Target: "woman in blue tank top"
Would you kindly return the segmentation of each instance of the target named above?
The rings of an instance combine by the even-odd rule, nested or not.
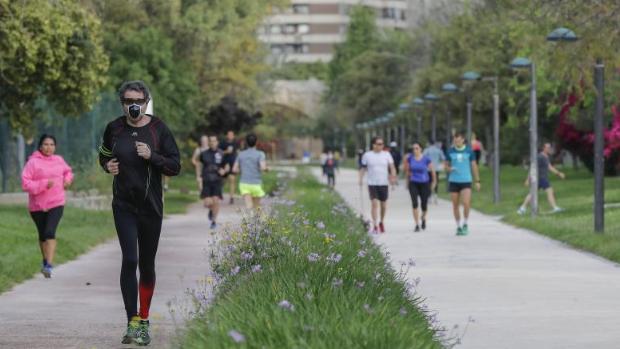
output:
[[[414,142],[412,146],[413,152],[407,155],[407,160],[404,165],[405,172],[408,179],[408,185],[413,207],[413,215],[415,223],[415,232],[426,229],[426,217],[428,205],[428,199],[431,193],[431,189],[435,187],[437,182],[437,177],[430,158],[422,154],[422,147],[419,142]],[[420,217],[418,209],[418,196],[422,210],[421,221],[420,227]],[[428,177],[430,173],[432,178]]]

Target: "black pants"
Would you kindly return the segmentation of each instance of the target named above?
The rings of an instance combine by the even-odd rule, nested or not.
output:
[[[332,172],[332,174],[327,173],[329,174],[327,174],[328,186],[335,186],[335,176]]]
[[[428,199],[431,193],[430,186],[429,182],[422,183],[409,181],[409,190],[412,202],[413,208],[416,209],[418,208],[418,196],[420,199],[420,203],[422,211],[426,212],[428,205]]]
[[[46,211],[38,211],[30,212],[32,218],[37,228],[39,237],[39,241],[43,242],[50,239],[55,239],[56,230],[62,217],[64,209],[64,206],[59,206]]]
[[[139,266],[140,276],[139,285],[140,307],[139,315],[143,318],[148,318],[150,306],[155,284],[155,260],[162,224],[162,217],[155,215],[145,215],[137,214],[126,209],[113,205],[113,213],[118,237],[122,253],[122,264],[120,278],[120,286],[128,319],[137,315],[138,283],[136,276],[136,270]]]

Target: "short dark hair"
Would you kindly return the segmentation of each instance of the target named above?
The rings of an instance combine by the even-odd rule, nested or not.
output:
[[[454,137],[460,137],[464,138],[465,137],[465,133],[461,130],[457,130],[456,132],[455,130]]]
[[[135,80],[131,81],[127,81],[123,82],[119,89],[119,99],[121,99],[122,100],[126,91],[131,90],[143,93],[146,100],[150,100],[150,93],[149,89],[143,81],[139,80]]]
[[[253,133],[251,133],[246,136],[246,142],[248,146],[248,147],[252,147],[256,146],[257,140],[257,136]]]
[[[57,143],[56,139],[53,135],[44,133],[41,136],[38,143],[38,149],[40,149],[42,147],[43,143],[46,139],[52,139],[55,146]]]
[[[377,141],[378,140],[380,139],[383,140],[383,137],[377,136],[373,136],[375,137],[372,137],[371,141],[371,145],[374,145]]]

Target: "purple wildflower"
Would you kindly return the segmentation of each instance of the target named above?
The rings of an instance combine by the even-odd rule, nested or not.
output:
[[[235,343],[241,343],[245,341],[245,337],[242,334],[235,330],[230,330],[228,333],[228,335],[232,338]]]
[[[410,267],[414,267],[416,264],[413,258],[409,258],[408,263],[408,264]]]
[[[313,262],[314,262],[318,261],[320,257],[318,253],[310,253],[307,258],[308,258],[308,261]]]
[[[337,263],[342,259],[342,255],[341,254],[337,254],[333,253],[329,255],[331,256],[326,257],[328,262]]]
[[[365,282],[363,281],[359,281],[361,282],[357,282],[356,285],[357,287],[361,289],[362,288],[364,288],[365,284]]]
[[[407,315],[408,312],[407,311],[404,307],[401,307],[399,312],[401,316],[403,316]]]
[[[342,286],[343,284],[343,280],[341,279],[334,278],[332,282],[332,286],[336,288]]]
[[[260,264],[256,265],[254,265],[251,270],[252,270],[253,273],[257,273],[262,271],[262,268]]]
[[[360,250],[357,255],[358,257],[363,258],[366,256],[367,252],[364,250]]]
[[[239,267],[241,266],[236,266],[231,270],[230,274],[234,276],[234,275],[238,274],[241,268]]]
[[[278,303],[278,306],[286,310],[293,311],[294,311],[294,305],[290,303],[290,302],[286,300],[282,300],[282,301]]]
[[[242,252],[241,254],[241,258],[244,260],[251,260],[253,257],[254,253],[250,251],[248,252]]]

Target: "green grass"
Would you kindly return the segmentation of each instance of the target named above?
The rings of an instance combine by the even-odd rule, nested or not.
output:
[[[38,237],[35,226],[26,208],[22,206],[4,205],[0,207],[0,230],[2,234],[2,242],[0,246],[0,293],[25,280],[30,278],[38,272],[41,266],[41,256],[38,244]],[[116,235],[111,214],[107,211],[87,211],[65,206],[64,214],[57,231],[57,251],[54,263],[56,265],[69,261],[86,252],[91,248]]]
[[[557,204],[567,211],[556,214],[550,214],[551,208],[547,202],[546,193],[539,191],[539,217],[533,220],[529,215],[519,216],[516,212],[528,191],[524,184],[527,173],[522,167],[503,166],[501,174],[501,190],[502,200],[498,205],[492,202],[492,171],[484,166],[481,170],[482,188],[481,193],[474,193],[472,201],[473,207],[485,213],[503,216],[503,220],[508,223],[535,231],[542,234],[567,243],[577,248],[589,251],[616,262],[620,262],[620,208],[607,208],[605,214],[605,234],[596,234],[593,229],[593,178],[591,173],[585,169],[576,170],[565,168],[561,170],[568,176],[564,181],[550,173],[550,180],[556,194]],[[606,203],[620,203],[620,177],[613,178],[607,177],[605,187]],[[445,188],[444,181],[440,185]]]
[[[215,278],[223,277],[223,281],[216,287],[215,301],[207,307],[202,295],[197,294],[197,304],[204,306],[190,323],[181,348],[229,348],[235,345],[229,333],[232,329],[244,335],[246,340],[234,346],[241,348],[440,348],[441,346],[424,313],[418,309],[419,299],[410,299],[399,275],[391,269],[378,247],[372,243],[360,222],[345,205],[340,197],[328,190],[306,172],[291,182],[287,198],[295,202],[283,203],[276,207],[274,215],[261,219],[255,218],[247,221],[240,231],[232,233],[231,239],[223,242],[224,255],[214,261]],[[278,304],[286,299],[295,309],[288,310]],[[338,262],[328,261],[328,256],[342,255]],[[261,272],[252,272],[252,267],[258,265],[262,267]],[[312,253],[317,253],[317,261],[310,261]],[[242,258],[248,252],[252,252],[252,258]],[[233,273],[238,265],[239,273]]]

